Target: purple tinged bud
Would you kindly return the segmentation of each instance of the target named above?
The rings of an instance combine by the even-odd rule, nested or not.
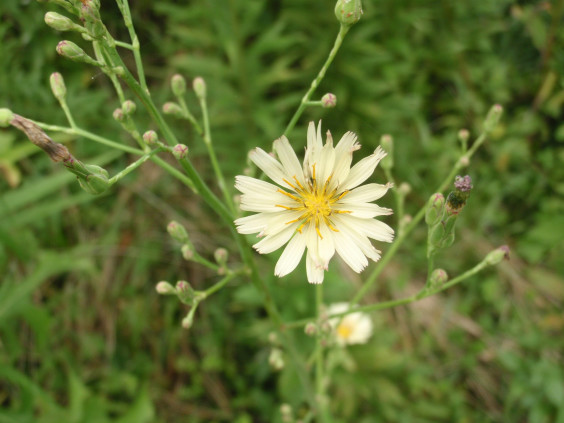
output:
[[[123,113],[128,116],[133,114],[136,110],[136,104],[131,100],[127,100],[123,102],[122,107]]]
[[[201,100],[205,99],[207,90],[206,88],[206,84],[203,78],[201,77],[196,77],[193,81],[193,88],[195,93],[197,97]]]
[[[228,257],[228,251],[224,248],[217,248],[214,253],[214,257],[217,263],[223,266],[224,265],[226,264]]]
[[[122,109],[120,108],[116,108],[113,113],[113,117],[115,120],[119,122],[123,122],[125,118],[125,115]]]
[[[188,242],[189,237],[187,232],[185,228],[179,223],[175,221],[171,221],[167,226],[167,230],[170,236],[177,241],[184,243]]]
[[[322,107],[327,108],[332,108],[336,106],[337,102],[337,98],[334,94],[330,93],[326,93],[321,99],[322,105]]]
[[[186,158],[188,154],[188,148],[186,145],[182,144],[177,144],[177,145],[173,147],[172,152],[174,156],[177,160],[180,160]]]
[[[14,116],[13,112],[9,109],[5,108],[0,108],[0,127],[6,127],[10,126],[11,123],[14,117]]]
[[[63,77],[59,72],[53,72],[50,77],[50,83],[51,89],[55,97],[60,101],[64,100],[67,92]]]
[[[196,297],[196,293],[189,283],[186,281],[178,281],[176,285],[176,293],[181,301],[186,304],[193,305],[195,301],[194,301]]]
[[[496,265],[503,260],[509,260],[509,256],[510,250],[507,245],[503,245],[492,251],[486,256],[484,260],[486,264],[491,265]]]
[[[191,312],[189,312],[187,316],[182,320],[181,324],[184,329],[189,329],[192,327],[193,323],[193,318],[194,314]]]
[[[358,22],[363,14],[362,5],[360,0],[338,0],[335,7],[335,15],[338,21],[344,26],[350,26]]]
[[[150,146],[154,146],[156,145],[158,141],[158,137],[157,133],[153,130],[148,130],[150,131],[146,131],[143,135],[143,139],[146,144]]]
[[[180,97],[184,95],[186,91],[186,82],[183,76],[179,74],[174,74],[171,80],[171,85],[172,91],[175,96]]]
[[[470,134],[468,130],[466,129],[460,129],[458,132],[458,139],[464,144],[468,141]]]
[[[468,175],[463,176],[465,177],[457,176],[456,176],[455,180],[454,185],[456,189],[463,192],[467,192],[471,190],[473,188],[472,181],[471,177]]]
[[[79,46],[72,42],[67,40],[62,40],[64,41],[59,42],[56,48],[57,52],[62,56],[74,61],[86,63],[97,66],[99,66],[99,63],[86,54]]]
[[[176,295],[176,289],[169,283],[165,281],[159,281],[155,287],[157,293],[161,295]]]
[[[431,289],[435,289],[439,288],[443,285],[448,281],[448,276],[446,271],[442,269],[435,269],[431,274],[429,281],[429,286]]]
[[[307,323],[304,329],[305,334],[309,336],[313,336],[317,334],[318,332],[318,328],[316,324],[312,322],[308,322],[310,323]]]
[[[194,252],[193,247],[189,244],[184,244],[181,248],[181,252],[182,256],[185,260],[190,261],[194,256]]]

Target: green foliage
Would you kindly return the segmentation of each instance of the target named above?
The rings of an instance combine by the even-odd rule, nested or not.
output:
[[[467,169],[475,188],[458,222],[454,247],[438,255],[437,264],[456,276],[502,243],[512,245],[511,262],[471,279],[453,291],[392,311],[374,313],[375,335],[368,344],[334,352],[329,405],[338,421],[445,422],[564,422],[564,375],[561,369],[563,347],[564,261],[562,254],[564,226],[564,125],[561,121],[564,96],[563,2],[432,2],[421,0],[365,0],[362,20],[352,28],[314,99],[330,91],[339,99],[335,109],[309,108],[288,137],[298,154],[304,146],[306,122],[321,119],[337,140],[347,129],[357,132],[365,155],[376,147],[382,133],[394,136],[394,179],[412,185],[405,211],[413,214],[428,200],[458,155],[457,130],[467,128],[475,140],[490,105],[500,102],[506,111],[501,123]],[[178,325],[187,310],[171,299],[156,297],[153,285],[160,280],[188,280],[197,289],[206,289],[219,279],[210,271],[185,261],[165,233],[166,223],[174,218],[185,225],[197,250],[212,262],[214,249],[231,244],[225,230],[198,199],[149,162],[99,198],[80,191],[74,176],[55,166],[18,132],[1,129],[0,138],[0,252],[0,422],[216,422],[278,421],[280,403],[291,403],[296,415],[304,418],[307,409],[297,370],[288,364],[278,376],[268,365],[270,325],[264,314],[259,292],[239,278],[198,308],[194,326],[186,333]],[[131,2],[151,92],[159,105],[174,98],[168,81],[174,73],[206,79],[213,139],[222,168],[229,182],[244,169],[248,150],[257,146],[267,149],[281,133],[329,52],[338,29],[331,2],[210,0],[185,4],[168,0]],[[62,125],[65,119],[49,89],[49,74],[57,70],[65,76],[69,106],[80,126],[132,146],[133,141],[110,116],[120,104],[108,79],[98,69],[70,62],[55,55],[56,43],[64,38],[85,45],[77,34],[58,33],[44,25],[43,14],[49,10],[66,13],[50,4],[4,0],[0,6],[0,105],[31,119]],[[423,224],[383,274],[368,301],[373,302],[410,295],[426,278]],[[282,281],[271,275],[273,258],[260,258],[261,270],[288,322],[312,315],[313,291],[305,281],[303,265]],[[132,158],[81,138],[49,134],[88,162],[106,167],[112,176]],[[171,118],[169,122],[203,174],[213,181],[205,147],[191,126]],[[326,298],[336,302],[353,295],[362,279],[334,264],[325,282]],[[102,5],[102,16],[116,39],[128,40],[115,4]],[[311,351],[312,340],[299,332],[295,334],[300,353]],[[134,117],[143,130],[156,128],[139,110]],[[197,98],[188,92],[188,107],[200,119]],[[126,64],[133,67],[133,58],[125,52]],[[393,207],[391,195],[381,205]]]

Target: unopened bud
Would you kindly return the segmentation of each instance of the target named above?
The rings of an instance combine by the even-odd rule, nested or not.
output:
[[[466,155],[464,156],[463,156],[459,159],[459,163],[461,167],[468,167],[470,163],[470,158]]]
[[[186,158],[188,154],[188,148],[186,145],[182,144],[178,144],[173,147],[172,152],[175,158],[178,160]]]
[[[107,177],[102,175],[93,174],[87,176],[84,178],[78,178],[79,185],[83,189],[90,194],[95,195],[99,195],[105,192],[109,189],[111,185]]]
[[[155,288],[157,293],[163,295],[176,295],[177,293],[175,288],[169,283],[165,281],[161,281],[156,284]]]
[[[183,118],[184,114],[182,108],[176,103],[172,102],[168,102],[163,105],[162,109],[164,114],[170,115],[174,116],[178,118]]]
[[[192,309],[183,319],[181,323],[182,327],[185,329],[189,329],[192,327],[193,323],[194,314],[193,311],[195,309]]]
[[[310,323],[307,323],[304,329],[305,334],[309,336],[313,336],[317,334],[318,330],[318,328],[316,324],[312,322],[308,322]]]
[[[444,209],[445,200],[444,196],[440,193],[434,193],[430,198],[428,202],[425,216],[425,220],[428,226],[432,226],[438,223],[441,219],[443,215]]]
[[[465,146],[470,136],[470,135],[469,131],[466,129],[460,129],[458,132],[458,138]]]
[[[362,5],[360,0],[338,0],[335,7],[335,15],[337,19],[342,25],[346,26],[350,26],[358,22],[363,14]]]
[[[196,293],[189,283],[186,281],[178,281],[176,284],[176,293],[182,302],[188,304],[192,305],[196,296]]]
[[[184,95],[186,91],[186,82],[183,76],[179,74],[174,74],[171,80],[171,85],[172,91],[175,96],[180,97]]]
[[[430,276],[429,282],[429,286],[431,289],[435,289],[439,288],[443,285],[448,281],[448,275],[445,270],[441,269],[434,269]]]
[[[185,228],[181,224],[176,221],[171,221],[167,226],[167,230],[170,236],[175,240],[179,242],[184,243],[188,242],[188,234]]]
[[[337,102],[337,98],[334,94],[330,93],[326,93],[321,99],[322,107],[327,108],[332,108],[336,106]]]
[[[270,344],[275,345],[279,345],[279,341],[278,336],[276,333],[277,332],[270,332],[268,335],[268,340]]]
[[[193,247],[189,244],[184,244],[181,248],[181,252],[182,256],[185,260],[190,261],[194,256],[194,251]]]
[[[67,40],[62,40],[64,41],[59,42],[56,48],[57,52],[62,56],[74,61],[81,62],[97,66],[101,65],[95,60],[86,54],[79,46],[72,42]]]
[[[150,146],[154,146],[156,145],[158,141],[158,137],[157,133],[153,130],[148,130],[150,131],[146,131],[143,135],[143,139],[146,144]]]
[[[283,369],[285,364],[284,362],[282,350],[278,348],[273,348],[270,353],[268,360],[268,361],[270,365],[274,370],[278,371]]]
[[[51,89],[54,95],[59,101],[63,101],[67,93],[65,84],[62,75],[57,72],[53,72],[50,77],[50,83]]]
[[[500,119],[503,112],[503,107],[497,103],[496,105],[492,106],[488,113],[486,118],[484,122],[484,132],[491,132],[497,125]]]
[[[391,170],[394,164],[393,155],[394,157],[393,150],[393,139],[391,135],[385,133],[380,139],[380,143],[381,147],[385,150],[387,154],[382,160],[380,165],[384,169]]]
[[[112,115],[115,120],[119,122],[123,122],[125,119],[125,114],[121,108],[116,108],[113,113]]]
[[[484,260],[486,264],[493,266],[498,264],[504,259],[509,260],[509,256],[510,250],[507,245],[503,245],[494,250],[487,254]]]
[[[290,423],[294,422],[293,414],[293,410],[291,406],[291,405],[284,403],[285,404],[281,404],[280,409],[281,418],[283,423]]]
[[[55,12],[46,12],[44,19],[46,24],[52,28],[58,31],[83,31],[82,27],[76,24],[69,18],[65,16]]]
[[[5,108],[0,108],[0,127],[6,127],[10,126],[11,122],[14,117],[14,116],[13,112],[9,109]]]
[[[403,196],[404,196],[408,195],[411,191],[412,190],[410,184],[405,182],[402,182],[398,188],[398,192]]]
[[[214,257],[217,263],[223,266],[224,265],[226,264],[228,257],[228,251],[224,248],[217,248],[214,253]]]
[[[131,100],[127,100],[123,102],[122,106],[122,110],[125,115],[132,115],[136,110],[136,104]]]
[[[202,100],[206,97],[206,84],[203,78],[201,77],[196,77],[193,81],[193,88],[195,93],[198,98]]]

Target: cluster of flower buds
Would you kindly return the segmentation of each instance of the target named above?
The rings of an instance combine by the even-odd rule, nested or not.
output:
[[[454,241],[455,236],[454,227],[459,214],[465,205],[468,198],[473,187],[470,176],[467,175],[463,177],[457,175],[454,184],[455,189],[448,195],[446,201],[443,195],[439,193],[433,194],[429,200],[426,210],[425,219],[429,229],[428,240],[428,257],[432,257],[438,250],[451,246]]]

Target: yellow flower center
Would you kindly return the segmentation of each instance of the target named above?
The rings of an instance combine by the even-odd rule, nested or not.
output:
[[[350,337],[353,331],[353,327],[344,323],[342,323],[337,327],[336,331],[338,336],[339,337],[346,340]]]
[[[333,209],[333,205],[341,199],[349,192],[348,189],[339,194],[336,188],[329,192],[328,189],[332,176],[331,174],[323,184],[318,184],[315,173],[315,163],[313,166],[313,174],[311,180],[307,181],[307,186],[304,187],[294,175],[294,184],[284,178],[284,180],[295,192],[295,194],[289,193],[281,189],[277,190],[295,201],[296,205],[291,207],[280,205],[276,205],[288,210],[301,211],[302,213],[297,219],[287,222],[287,224],[303,221],[296,231],[301,233],[304,226],[310,222],[314,222],[315,228],[319,237],[323,239],[320,230],[320,226],[322,222],[326,224],[328,228],[337,233],[338,231],[331,222],[331,214],[350,213],[350,211],[338,210]]]

